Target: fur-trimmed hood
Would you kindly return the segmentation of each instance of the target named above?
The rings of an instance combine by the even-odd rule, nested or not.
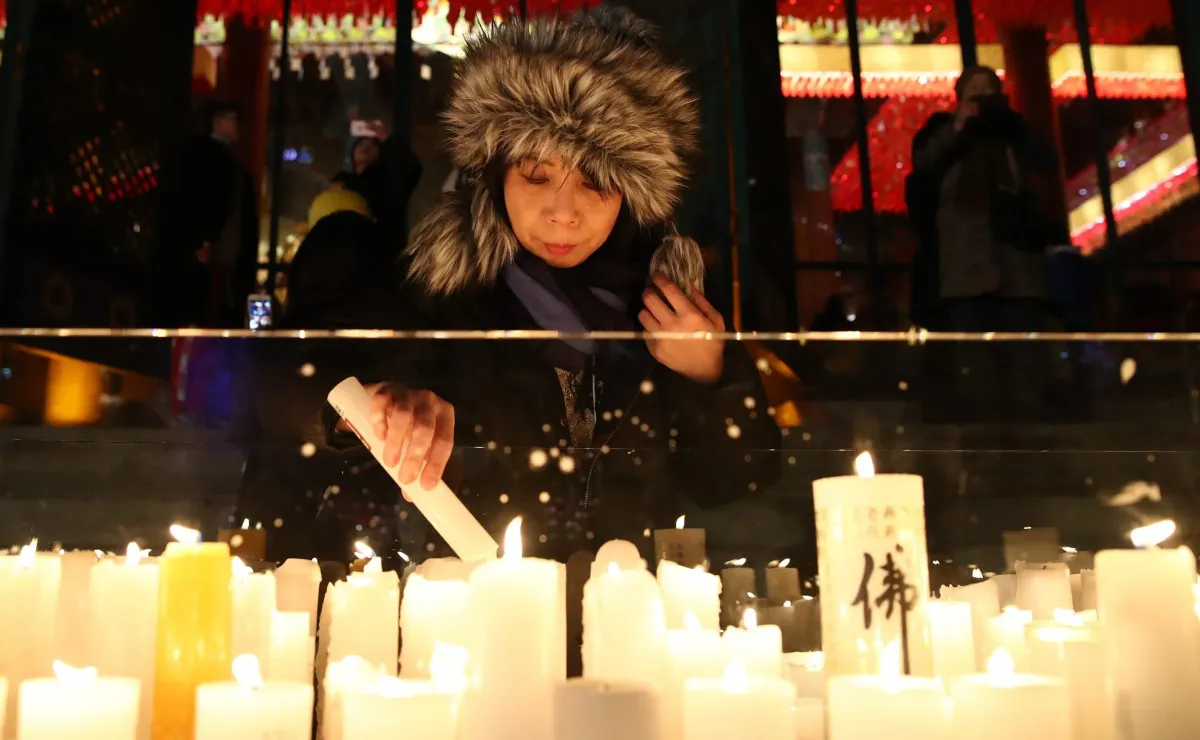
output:
[[[673,232],[672,217],[687,175],[685,161],[694,153],[699,123],[698,109],[682,68],[668,63],[654,44],[654,27],[626,10],[602,7],[570,19],[546,18],[527,23],[518,19],[499,23],[471,39],[458,69],[445,119],[448,129],[448,150],[454,165],[467,174],[464,183],[416,226],[408,249],[410,278],[430,295],[449,295],[473,286],[492,284],[521,248],[480,174],[499,157],[508,162],[561,156],[568,166],[579,168],[602,189],[620,192],[632,217],[644,229],[669,235],[655,253],[652,266],[686,289],[703,281],[703,264],[698,244]]]

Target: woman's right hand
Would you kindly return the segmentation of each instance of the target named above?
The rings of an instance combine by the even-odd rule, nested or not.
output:
[[[375,433],[384,440],[383,463],[390,468],[400,464],[398,476],[401,483],[406,485],[416,482],[419,475],[422,488],[432,489],[442,477],[453,450],[455,413],[452,405],[431,391],[404,389],[392,384],[367,385],[366,389],[372,396],[371,420]]]

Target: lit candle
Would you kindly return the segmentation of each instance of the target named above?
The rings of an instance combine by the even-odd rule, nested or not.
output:
[[[87,738],[91,740],[134,740],[137,735],[138,709],[138,680],[133,678],[97,677],[96,668],[76,669],[58,661],[53,661],[54,678],[34,679],[22,682],[19,692],[19,705],[16,735],[18,740],[62,740],[66,738]]]
[[[159,565],[146,561],[137,543],[129,543],[123,562],[105,560],[97,563],[92,573],[90,596],[90,618],[88,627],[91,656],[88,662],[102,675],[133,677],[140,681],[138,736],[141,740],[149,739],[152,727],[154,677],[157,624]]]
[[[878,673],[881,649],[896,641],[901,647],[904,673],[926,675],[932,670],[929,644],[923,639],[927,629],[925,617],[929,585],[922,478],[911,475],[875,475],[870,455],[864,452],[855,462],[857,475],[818,480],[813,483],[821,596],[822,636],[827,674]]]
[[[726,630],[723,636],[727,657],[741,661],[750,677],[781,678],[783,669],[782,634],[777,625],[758,625],[755,609],[747,609],[743,616],[743,628],[731,627]]]
[[[811,652],[791,653],[784,655],[785,675],[792,684],[798,699],[816,699],[824,702],[826,695],[826,682],[824,670],[824,657],[822,651]]]
[[[401,484],[398,477],[400,465],[388,466],[383,463],[383,440],[377,435],[371,422],[372,398],[356,378],[347,378],[337,385],[327,396],[328,401],[346,422],[380,464],[389,473],[408,499],[412,501],[429,523],[463,561],[479,561],[495,559],[497,550],[496,543],[458,497],[440,479],[433,489],[426,490],[418,481],[411,484]]]
[[[1029,666],[1028,646],[1026,640],[1026,628],[1032,621],[1032,613],[1011,606],[1005,608],[1000,614],[990,619],[988,626],[988,648],[992,653],[1002,648],[1014,663],[1017,671],[1026,672]]]
[[[1015,673],[1012,657],[1001,647],[989,659],[987,673],[958,677],[950,682],[950,691],[954,704],[953,724],[955,740],[1010,740],[1018,737],[1024,740],[1062,740],[1071,736],[1066,686],[1061,679]]]
[[[451,580],[431,581],[414,572],[408,578],[405,585],[400,614],[401,633],[400,676],[406,678],[429,678],[435,643],[462,645],[466,642],[467,617],[470,592],[467,582]]]
[[[295,559],[288,559],[275,571],[276,591],[276,610],[280,612],[305,612],[310,615],[309,626],[309,634],[315,637],[317,624],[318,598],[321,581],[321,573],[319,564],[313,560]]]
[[[884,737],[894,740],[948,740],[950,736],[950,718],[946,706],[946,698],[940,679],[904,676],[900,673],[901,661],[898,643],[894,644],[884,651],[881,675],[844,675],[830,677],[828,685],[829,740],[873,740]]]
[[[254,655],[260,666],[269,666],[271,638],[271,621],[276,601],[274,574],[270,573],[255,573],[236,556],[233,562],[232,597],[233,618],[232,629],[232,650],[235,655]]]
[[[670,561],[686,568],[703,567],[707,564],[705,529],[685,528],[686,518],[682,514],[676,521],[674,529],[659,529],[654,531],[655,554],[657,562]]]
[[[313,688],[310,682],[263,681],[256,657],[248,654],[239,656],[233,661],[232,670],[235,680],[200,684],[197,690],[196,701],[197,708],[194,740],[249,740],[263,738],[274,740],[310,740],[312,729]]]
[[[1082,618],[1073,611],[1059,609],[1055,611],[1054,620],[1034,620],[1026,625],[1026,646],[1028,653],[1028,666],[1031,673],[1061,678],[1065,676],[1066,666],[1065,643],[1087,636],[1098,636],[1099,632],[1096,624],[1085,626]]]
[[[941,601],[946,602],[950,601],[970,604],[971,611],[971,627],[975,650],[975,670],[979,671],[985,668],[990,654],[988,643],[990,636],[990,620],[1000,613],[1000,602],[998,584],[995,578],[961,587],[946,586],[941,589]]]
[[[358,683],[346,687],[341,693],[341,732],[339,740],[375,740],[386,737],[402,737],[408,740],[455,740],[465,682],[466,649],[438,642],[429,669],[432,678],[428,680],[401,679],[386,677],[373,684]]]
[[[565,649],[565,636],[560,628],[565,620],[565,596],[558,562],[522,557],[519,517],[507,528],[503,558],[484,564],[471,574],[468,639],[470,681],[463,721],[462,736],[520,740],[551,740],[553,689],[565,669],[557,664]]]
[[[1113,740],[1117,739],[1116,720],[1112,684],[1106,671],[1103,639],[1102,632],[1093,625],[1091,630],[1071,630],[1070,638],[1062,643],[1065,661],[1065,680],[1068,694],[1072,740]]]
[[[789,567],[790,559],[785,558],[777,564],[769,565],[765,572],[766,584],[766,595],[769,600],[775,603],[790,601],[799,601],[801,597],[799,574],[798,569]]]
[[[196,688],[203,683],[228,679],[231,664],[232,602],[231,589],[232,561],[226,543],[200,543],[200,532],[174,524],[170,529],[177,541],[169,543],[163,555],[158,559],[159,577],[153,730],[154,738],[188,737],[195,727]]]
[[[1045,620],[1053,618],[1055,610],[1074,610],[1074,604],[1071,588],[1069,566],[1065,563],[1030,563],[1018,562],[1016,572],[1016,590],[1014,603],[1019,609],[1031,612],[1034,620]]]
[[[694,568],[686,568],[666,559],[658,563],[657,578],[663,600],[668,629],[679,629],[685,627],[685,615],[691,613],[703,629],[717,630],[720,626],[720,597],[721,583],[719,577]]]
[[[1128,736],[1137,738],[1180,737],[1180,728],[1200,729],[1200,622],[1195,615],[1193,585],[1197,579],[1195,556],[1188,548],[1173,549],[1109,550],[1096,554],[1096,588],[1100,621],[1104,624],[1107,673],[1113,682],[1117,707],[1121,708],[1122,724]],[[1174,524],[1168,520],[1134,530],[1130,535],[1136,546],[1152,548],[1174,533]]]
[[[610,562],[608,572],[590,579],[584,587],[583,634],[583,671],[586,678],[610,682],[642,682],[657,688],[664,687],[667,656],[665,617],[663,603],[655,578],[645,569],[622,571],[615,562]]]
[[[385,675],[395,676],[398,668],[399,632],[399,582],[395,571],[383,572],[380,559],[373,558],[362,573],[351,573],[346,580],[330,586],[330,635],[328,661],[333,662],[355,655],[380,668]]]
[[[285,612],[273,611],[270,624],[270,642],[269,651],[270,657],[265,670],[266,678],[271,681],[312,682],[314,658],[314,639],[309,633],[309,615],[305,612]]]
[[[720,678],[727,663],[724,644],[719,631],[703,629],[694,615],[689,613],[684,618],[685,626],[680,629],[671,629],[667,633],[668,671],[667,684],[663,693],[664,726],[667,740],[678,740],[683,737],[683,700],[686,681],[695,678]]]
[[[88,627],[92,571],[98,559],[93,551],[73,551],[60,553],[60,581],[58,603],[56,614],[56,656],[65,663],[75,665],[89,664],[90,653],[88,641],[89,635]]]
[[[570,680],[559,685],[555,692],[554,723],[554,737],[568,740],[662,740],[663,733],[659,691],[643,683],[600,680],[584,678]]]
[[[1079,612],[1097,610],[1096,587],[1095,571],[1084,569],[1078,574],[1080,582],[1079,602],[1076,606],[1076,611]]]
[[[684,740],[727,740],[731,738],[753,738],[757,740],[793,740],[792,714],[793,692],[791,684],[784,680],[750,677],[740,662],[731,660],[721,679],[691,679],[686,683],[684,710]]]
[[[331,661],[319,685],[317,721],[317,731],[316,736],[322,740],[343,740],[342,734],[345,723],[343,708],[343,701],[346,694],[356,691],[374,691],[387,678],[379,667],[370,664],[355,655],[338,661]]]
[[[722,609],[727,623],[736,624],[740,619],[740,611],[753,603],[757,589],[755,569],[744,566],[746,558],[738,558],[727,563],[730,567],[723,568],[720,572]]]
[[[972,627],[972,611],[970,603],[949,601],[930,601],[927,607],[927,615],[929,623],[934,675],[943,678],[976,673],[975,643]]]
[[[591,565],[590,574],[592,578],[608,573],[610,565],[614,565],[620,570],[647,570],[646,562],[641,557],[637,548],[633,543],[622,540],[610,540],[600,547]]]
[[[18,557],[7,557],[0,561],[0,624],[5,625],[5,639],[0,639],[0,674],[7,678],[7,714],[6,737],[13,737],[17,726],[19,707],[17,693],[22,680],[50,676],[54,658],[56,613],[59,590],[60,561],[57,554],[37,554],[35,540],[22,548]]]

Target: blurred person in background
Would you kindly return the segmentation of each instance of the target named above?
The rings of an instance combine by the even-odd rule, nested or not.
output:
[[[389,136],[386,125],[381,121],[375,121],[370,124],[372,135],[355,137],[352,141],[348,159],[348,169],[336,175],[332,181],[362,195],[367,201],[385,236],[384,244],[393,245],[395,252],[404,243],[407,227],[407,211],[410,198],[423,172],[423,167],[408,142]]]

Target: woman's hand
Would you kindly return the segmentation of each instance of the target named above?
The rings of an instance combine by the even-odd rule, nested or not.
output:
[[[639,314],[640,323],[649,332],[677,332],[681,333],[704,332],[720,333],[726,329],[721,314],[696,290],[691,300],[674,284],[662,274],[656,274],[652,279],[662,296],[648,289],[643,297],[645,307]],[[647,338],[647,345],[653,357],[668,368],[698,383],[709,385],[716,383],[723,373],[723,339],[667,339]]]
[[[455,413],[452,405],[430,391],[403,389],[391,384],[375,384],[365,388],[372,396],[371,422],[376,434],[384,440],[383,461],[386,467],[400,466],[398,478],[405,485],[416,482],[419,475],[422,488],[432,489],[442,477],[453,450]]]

